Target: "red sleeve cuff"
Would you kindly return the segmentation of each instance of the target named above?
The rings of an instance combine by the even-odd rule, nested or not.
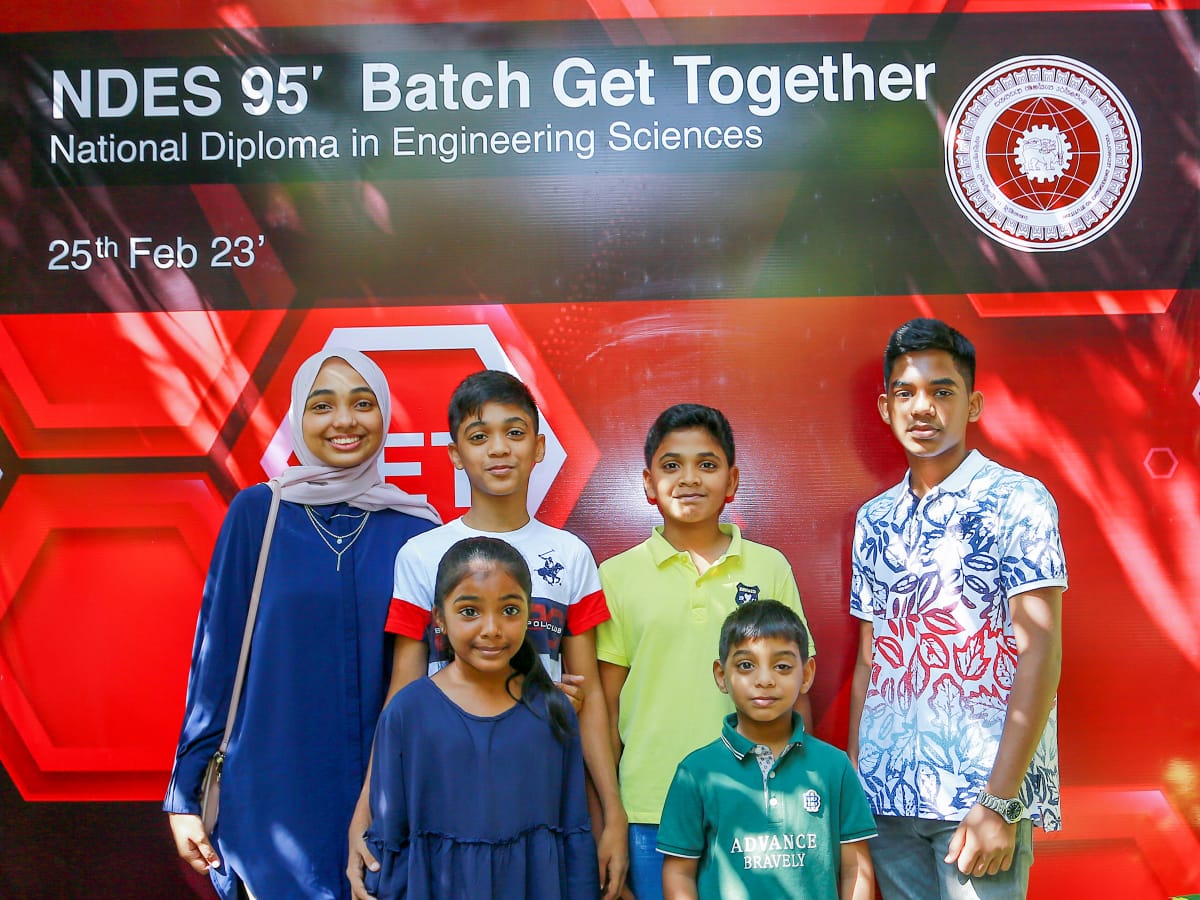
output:
[[[598,590],[584,597],[568,608],[567,617],[567,629],[570,634],[575,635],[581,634],[610,619],[611,615],[602,590]]]
[[[423,640],[426,630],[431,620],[431,612],[401,599],[393,598],[390,603],[388,615],[385,625],[385,632],[399,635],[416,640]]]

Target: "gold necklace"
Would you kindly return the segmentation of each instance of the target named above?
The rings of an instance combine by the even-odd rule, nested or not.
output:
[[[357,526],[350,532],[344,535],[339,535],[325,527],[313,511],[311,506],[306,505],[305,509],[309,519],[324,543],[335,555],[337,559],[337,567],[336,571],[340,572],[340,566],[342,555],[349,550],[363,531],[370,515],[369,511],[364,512]]]

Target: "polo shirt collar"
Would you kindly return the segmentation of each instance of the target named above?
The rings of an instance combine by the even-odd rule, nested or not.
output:
[[[942,492],[959,493],[965,490],[974,478],[990,460],[976,449],[971,451],[955,470],[941,482],[933,487],[924,497],[928,498]],[[911,469],[908,469],[899,483],[895,486],[896,496],[895,507],[912,498],[913,494],[910,484]]]
[[[748,755],[752,755],[756,744],[736,731],[737,713],[730,713],[724,718],[722,732],[722,741],[738,761],[742,760]],[[793,745],[803,745],[804,730],[803,721],[797,712],[793,711],[792,715],[793,733],[784,752]]]
[[[649,542],[649,548],[654,564],[659,567],[669,560],[678,556],[687,555],[684,551],[677,550],[663,535],[663,526],[654,526]],[[741,556],[743,540],[738,525],[731,523],[720,523],[719,528],[721,532],[731,537],[731,542],[721,559],[737,556]]]

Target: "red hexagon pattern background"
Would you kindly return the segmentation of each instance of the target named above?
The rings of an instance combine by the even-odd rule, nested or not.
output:
[[[865,208],[804,217],[816,197],[847,187],[837,171],[634,174],[627,178],[444,179],[404,183],[212,185],[115,191],[33,188],[20,144],[0,165],[6,275],[62,222],[180,221],[196,239],[231,233],[265,233],[259,265],[216,281],[103,270],[79,285],[78,309],[0,314],[0,761],[25,800],[156,800],[163,791],[180,720],[189,651],[207,559],[231,493],[283,463],[276,441],[295,365],[337,335],[362,344],[388,371],[395,397],[387,477],[455,516],[463,507],[443,450],[445,398],[461,375],[497,357],[530,384],[562,451],[538,514],[582,534],[601,560],[643,538],[657,519],[640,495],[641,445],[647,425],[666,404],[691,399],[722,406],[735,424],[743,485],[730,514],[752,537],[782,548],[793,564],[821,650],[814,704],[819,736],[843,745],[855,635],[844,611],[849,529],[856,504],[902,477],[903,464],[873,413],[880,351],[890,327],[914,315],[940,315],[976,340],[986,409],[975,438],[985,453],[1041,477],[1059,502],[1070,572],[1060,706],[1065,831],[1038,839],[1032,896],[1157,897],[1200,889],[1200,580],[1200,305],[1195,291],[1197,175],[1195,115],[1164,109],[1137,200],[1111,238],[1068,260],[1034,260],[1000,249],[959,219],[947,220],[937,173],[899,172]],[[872,278],[894,263],[885,238],[860,266],[850,248],[882,204],[907,210],[961,293],[928,292],[915,277],[907,294],[790,297],[787,280],[815,271],[835,279],[856,266]],[[336,24],[362,12],[251,3],[235,7],[111,5],[72,22],[44,4],[13,9],[8,30],[219,26],[242,37],[258,26]],[[770,39],[872,41],[899,26],[888,14],[943,13],[948,5],[809,3],[811,33],[769,16],[795,14],[795,3],[717,4],[729,41]],[[608,18],[612,43],[671,43],[696,4],[482,4],[477,15],[490,20]],[[972,13],[1029,12],[1027,3],[956,4],[954,26],[967,32],[1000,22]],[[1162,22],[1189,75],[1195,23],[1172,5]],[[1167,96],[1168,84],[1130,96],[1139,116]],[[1131,288],[1120,272],[1172,272]],[[482,328],[459,346],[429,337]],[[430,11],[371,10],[404,23]],[[16,307],[15,273],[0,299]],[[475,20],[466,7],[435,14]]]

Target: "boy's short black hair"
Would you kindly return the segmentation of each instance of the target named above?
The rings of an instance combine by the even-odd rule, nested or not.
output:
[[[719,659],[724,666],[731,652],[745,642],[766,638],[775,638],[793,642],[799,647],[802,662],[807,662],[809,641],[808,632],[802,620],[793,610],[777,600],[769,599],[759,599],[745,602],[728,615],[722,626],[719,642]]]
[[[533,397],[527,386],[513,375],[499,370],[482,370],[466,377],[455,389],[450,400],[448,410],[448,422],[452,441],[457,441],[459,428],[468,417],[478,416],[486,403],[492,402],[521,408],[530,418],[534,434],[538,434],[540,426],[538,411]]]
[[[672,406],[662,412],[652,425],[647,435],[644,451],[646,467],[650,469],[654,455],[668,435],[672,432],[694,428],[700,428],[708,432],[724,451],[729,465],[734,465],[734,440],[732,428],[723,413],[715,408],[693,403],[681,403]]]
[[[959,332],[941,320],[930,318],[915,318],[899,326],[891,335],[884,356],[884,386],[886,391],[890,384],[893,366],[898,358],[909,353],[931,350],[940,350],[949,353],[956,368],[965,380],[967,389],[973,392],[976,372],[976,352],[971,342]]]

